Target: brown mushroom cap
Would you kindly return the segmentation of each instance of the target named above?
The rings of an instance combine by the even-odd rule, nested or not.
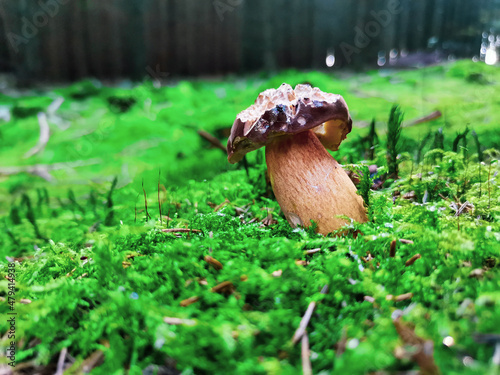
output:
[[[309,85],[299,84],[294,89],[284,82],[278,89],[269,89],[261,93],[256,100],[254,105],[239,113],[232,127],[227,146],[228,157],[229,163],[235,163],[241,160],[246,153],[257,149],[271,142],[277,137],[296,134],[307,130],[312,129],[325,147],[333,151],[337,150],[341,142],[352,129],[352,122],[347,105],[341,96],[323,92],[317,88],[313,88]]]

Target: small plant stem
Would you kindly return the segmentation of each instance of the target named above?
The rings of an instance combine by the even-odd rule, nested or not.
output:
[[[181,228],[167,228],[165,229],[161,229],[162,232],[167,233],[188,233],[193,232],[198,233],[202,231],[197,229]]]
[[[490,164],[488,174],[488,210],[490,210],[491,204],[491,188],[490,184],[491,176],[491,168],[492,164],[490,161]]]
[[[117,184],[117,178],[116,176],[113,180],[111,187],[108,194],[106,206],[108,210],[108,211],[105,218],[104,223],[105,226],[111,226],[113,223],[114,214],[112,196],[114,190]]]
[[[160,222],[162,226],[162,212],[161,208],[160,191],[160,180],[161,170],[159,170],[158,185],[158,202],[159,208]]]
[[[389,256],[393,258],[395,257],[396,253],[396,240],[392,240],[390,246],[390,251]]]
[[[482,188],[481,171],[482,168],[481,163],[479,160],[478,165],[479,183],[480,186],[479,197],[483,196],[482,195]]]
[[[303,332],[305,333],[302,335],[301,344],[301,353],[302,363],[303,375],[312,375],[312,369],[310,360],[310,356],[309,343],[307,332]]]
[[[308,324],[316,306],[316,302],[312,301],[309,305],[303,317],[302,318],[298,328],[297,329],[292,339],[292,343],[295,345],[302,337],[306,331]],[[321,289],[321,294],[326,294],[328,291],[328,285],[326,285]]]
[[[406,264],[406,267],[410,266],[414,264],[416,260],[421,258],[421,255],[420,254],[416,254],[406,261],[405,266]]]
[[[144,200],[146,215],[146,220],[149,220],[151,217],[148,212],[147,199],[146,190],[145,192],[144,185],[144,180],[142,180],[142,188],[144,195]]]
[[[391,110],[388,122],[387,145],[387,155],[389,178],[397,179],[399,174],[397,157],[399,153],[399,149],[398,144],[400,138],[401,132],[401,126],[403,119],[403,114],[398,105],[394,105]]]

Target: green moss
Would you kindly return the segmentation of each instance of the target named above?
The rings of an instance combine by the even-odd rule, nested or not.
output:
[[[139,373],[149,366],[176,368],[184,374],[296,374],[301,370],[300,347],[289,342],[310,302],[318,302],[308,327],[312,364],[315,373],[348,374],[418,370],[416,363],[393,354],[402,343],[390,318],[396,309],[404,311],[403,321],[414,325],[416,334],[434,342],[434,359],[444,374],[494,373],[490,366],[493,347],[475,342],[474,333],[499,333],[500,193],[498,186],[498,133],[498,84],[482,84],[470,79],[471,72],[481,74],[489,82],[498,82],[498,71],[466,61],[417,71],[377,72],[339,78],[324,73],[287,71],[268,78],[185,81],[158,89],[148,83],[127,89],[103,88],[88,81],[55,91],[66,99],[51,126],[51,138],[44,153],[23,160],[25,151],[37,141],[37,117],[15,118],[2,126],[1,164],[16,166],[61,163],[61,168],[52,171],[53,183],[24,173],[0,179],[0,297],[8,296],[7,261],[16,256],[17,361],[53,365],[64,347],[76,359],[68,373],[80,374],[83,361],[99,349],[106,358],[92,373]],[[250,105],[263,88],[276,87],[284,81],[293,84],[306,82],[345,96],[357,125],[335,157],[342,162],[361,163],[366,151],[355,143],[369,132],[360,126],[375,118],[379,142],[372,155],[380,173],[368,177],[366,165],[359,168],[365,172],[363,195],[369,199],[369,223],[352,223],[341,235],[322,237],[309,230],[290,228],[266,182],[263,152],[255,152],[247,157],[247,167],[227,164],[226,155],[197,135],[198,128],[209,131],[223,141],[236,113]],[[400,140],[399,179],[384,184],[382,190],[369,191],[368,187],[387,171],[385,122],[393,102],[399,102],[407,120],[441,109],[445,116],[428,124],[403,127]],[[453,139],[467,125],[476,130],[479,147],[469,139],[468,150],[451,151]],[[419,142],[427,134],[433,134],[442,126],[443,150]],[[109,97],[134,98],[135,103],[124,112],[110,108]],[[211,288],[227,280],[233,284],[233,293],[214,293]],[[185,319],[186,324],[168,325],[164,317]],[[224,265],[219,271],[205,260],[208,255]],[[161,231],[168,228],[190,228],[192,232],[172,233]],[[449,348],[441,343],[446,336],[452,336],[457,344]],[[464,367],[463,355],[474,357],[474,367]],[[412,292],[411,299],[398,301],[390,297]],[[456,209],[467,201],[471,205],[456,217]],[[159,219],[158,195],[167,218]],[[197,302],[181,307],[181,301],[197,296]],[[143,183],[151,219],[144,210]],[[396,256],[390,257],[391,241],[396,240]],[[421,257],[407,267],[406,262],[418,253]],[[335,353],[343,342],[347,345],[342,355]],[[11,106],[29,99],[9,99]],[[303,250],[320,248],[319,252],[308,255]],[[2,315],[8,312],[8,303],[0,306]],[[268,217],[274,219],[268,227],[261,222]],[[0,330],[7,331],[7,321],[2,320]],[[325,284],[329,286],[328,294],[319,293]],[[30,304],[19,304],[20,299],[30,299]],[[477,149],[485,160],[479,162]]]

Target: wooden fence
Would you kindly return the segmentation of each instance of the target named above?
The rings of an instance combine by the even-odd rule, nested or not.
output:
[[[482,33],[495,26],[493,21],[500,19],[500,0],[0,0],[0,71],[14,72],[21,81],[40,80],[60,81],[73,80],[89,76],[112,79],[122,77],[138,79],[149,75],[155,77],[249,72],[261,69],[304,68],[326,68],[325,60],[327,55],[335,56],[334,68],[347,66],[355,68],[376,64],[378,56],[388,55],[391,49],[412,51],[425,50],[430,46],[461,57],[479,54]]]

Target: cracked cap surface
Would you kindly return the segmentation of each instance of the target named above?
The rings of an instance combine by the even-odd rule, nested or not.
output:
[[[260,94],[253,105],[238,114],[233,124],[227,146],[228,159],[230,163],[235,163],[241,160],[246,153],[257,149],[273,141],[277,137],[296,134],[311,129],[317,135],[323,146],[333,151],[337,150],[341,142],[352,129],[352,121],[346,104],[342,96],[323,92],[319,89],[305,84],[298,84],[294,89],[284,82],[278,89],[268,89]]]

